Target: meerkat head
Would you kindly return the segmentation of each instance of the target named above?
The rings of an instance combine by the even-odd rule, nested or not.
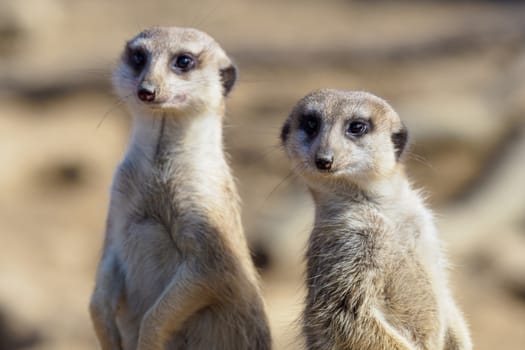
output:
[[[366,92],[359,92],[323,89],[312,92],[299,101],[282,127],[281,140],[296,172],[306,179],[309,184],[314,186],[325,181],[349,181],[355,184],[360,184],[372,179],[389,176],[396,169],[405,148],[407,140],[407,131],[397,114],[388,103],[378,97]]]
[[[119,96],[134,108],[178,114],[187,114],[193,112],[200,113],[207,108],[217,108],[221,106],[224,98],[232,89],[237,77],[237,70],[223,50],[209,35],[195,29],[171,27],[155,27],[143,31],[132,39],[128,41],[122,54],[120,62],[113,75],[113,84]]]

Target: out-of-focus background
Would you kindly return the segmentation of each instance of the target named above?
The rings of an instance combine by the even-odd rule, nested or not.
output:
[[[243,220],[262,278],[276,349],[296,349],[300,343],[296,319],[302,303],[302,256],[312,220],[312,203],[302,183],[292,175],[278,143],[279,127],[297,100],[312,89],[322,87],[368,90],[387,99],[405,120],[411,133],[412,146],[407,165],[415,185],[425,189],[452,261],[451,286],[469,322],[476,349],[524,349],[525,334],[525,5],[518,1],[414,1],[212,0],[206,1],[0,0],[0,349],[94,349],[97,345],[86,310],[102,243],[111,175],[125,148],[130,122],[124,108],[118,104],[110,88],[110,73],[126,40],[149,25],[193,26],[207,31],[220,42],[240,67],[240,80],[228,102],[226,142],[243,201]]]

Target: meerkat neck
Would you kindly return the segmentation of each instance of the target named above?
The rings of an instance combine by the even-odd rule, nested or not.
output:
[[[398,203],[408,196],[410,196],[411,190],[410,184],[406,176],[403,168],[399,166],[387,177],[383,177],[373,180],[369,180],[365,188],[365,191],[370,198],[376,202],[387,203],[393,202],[394,203]]]
[[[412,199],[413,191],[411,191],[410,184],[404,173],[403,169],[399,168],[387,177],[383,177],[375,179],[368,179],[362,183],[358,182],[353,183],[347,182],[338,182],[326,189],[318,190],[312,190],[312,194],[316,203],[317,211],[320,214],[326,212],[332,215],[335,208],[339,208],[343,211],[351,209],[354,205],[360,205],[367,203],[385,206],[397,204],[405,200]]]
[[[131,140],[124,162],[124,168],[132,168],[139,178],[146,183],[153,181],[164,188],[174,202],[179,204],[187,214],[205,212],[209,220],[231,234],[232,238],[245,244],[240,217],[239,200],[230,168],[223,150],[222,125],[222,117],[211,113],[184,118],[167,115],[135,115]]]
[[[222,117],[211,113],[206,113],[189,117],[166,115],[135,115],[131,139],[126,156],[126,162],[134,164],[134,168],[146,178],[153,176],[170,188],[176,188],[174,195],[184,196],[190,193],[197,204],[202,198],[208,206],[219,207],[226,201],[233,200],[225,197],[232,192],[236,196],[233,184],[233,179],[223,151],[222,124]],[[224,191],[225,186],[232,191]]]
[[[130,144],[128,148],[127,156],[133,159],[143,159],[154,165],[167,158],[180,158],[187,154],[193,157],[185,160],[193,159],[192,163],[197,164],[211,157],[223,159],[222,117],[210,112],[192,116],[173,116],[168,114],[156,115],[134,114],[133,119],[133,126]]]

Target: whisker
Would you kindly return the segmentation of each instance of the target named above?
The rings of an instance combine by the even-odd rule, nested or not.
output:
[[[415,161],[431,169],[434,169],[434,167],[430,161],[424,157],[415,153],[408,151],[407,152],[407,158]]]
[[[277,190],[281,186],[293,176],[295,175],[292,169],[279,183],[275,186],[274,187],[266,197],[263,202],[262,205],[264,205],[267,201]]]
[[[106,119],[109,114],[117,108],[123,105],[127,99],[131,96],[131,94],[118,99],[117,100],[117,101],[111,105],[107,111],[106,111],[101,119],[98,123],[95,129],[97,131]]]
[[[296,175],[295,174],[297,169],[301,164],[297,164],[297,165],[293,167],[285,177],[275,186],[265,198],[262,202],[259,207],[259,211],[263,208],[266,203],[275,192],[285,183],[291,178]]]

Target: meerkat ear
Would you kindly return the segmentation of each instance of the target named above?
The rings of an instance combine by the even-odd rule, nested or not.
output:
[[[408,137],[408,132],[406,127],[403,123],[400,130],[392,134],[391,137],[395,150],[396,160],[399,160],[405,149],[407,145]]]
[[[232,89],[236,82],[238,74],[237,69],[234,64],[230,63],[225,68],[221,68],[220,71],[220,75],[223,87],[223,95],[226,96],[230,93]]]
[[[288,119],[283,126],[281,130],[280,137],[282,145],[283,144],[287,141],[290,131],[290,120]]]

